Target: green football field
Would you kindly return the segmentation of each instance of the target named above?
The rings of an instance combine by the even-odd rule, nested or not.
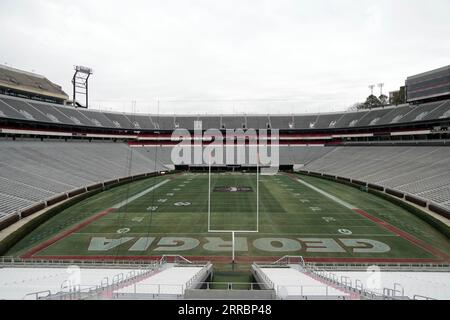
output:
[[[235,252],[237,261],[275,260],[285,255],[300,255],[312,261],[343,262],[449,262],[450,248],[448,239],[438,231],[406,210],[372,194],[338,183],[318,178],[294,174],[280,173],[275,176],[260,176],[258,185],[256,173],[212,173],[210,188],[207,173],[182,173],[146,179],[99,193],[72,206],[41,225],[13,247],[8,254],[30,258],[149,259],[163,255],[181,255],[193,259],[207,259],[219,261],[231,261],[231,230],[235,230]],[[208,199],[210,193],[210,215],[208,215]]]

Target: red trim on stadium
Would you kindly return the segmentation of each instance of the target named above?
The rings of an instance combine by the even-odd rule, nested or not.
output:
[[[31,258],[37,253],[45,249],[58,241],[59,241],[80,230],[93,222],[114,211],[115,211],[114,207],[109,209],[105,210],[89,218],[77,225],[66,231],[65,231],[35,247],[20,257],[26,259]]]
[[[400,229],[390,224],[383,220],[373,216],[361,209],[357,208],[354,211],[382,227],[407,240],[417,246],[445,260],[449,260],[450,256],[443,252],[437,249],[423,241]]]

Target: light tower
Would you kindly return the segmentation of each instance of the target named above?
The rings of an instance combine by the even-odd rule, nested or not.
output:
[[[371,95],[373,95],[373,90],[375,86],[376,85],[370,85],[368,86],[371,91]]]
[[[384,83],[378,83],[377,85],[380,89],[380,95],[381,97],[383,93],[382,92],[382,88],[383,90]]]
[[[90,76],[93,72],[94,71],[90,68],[82,66],[74,66],[75,72],[72,79],[73,89],[73,106],[76,107],[76,94],[80,94],[85,96],[85,108],[88,108],[88,80]]]

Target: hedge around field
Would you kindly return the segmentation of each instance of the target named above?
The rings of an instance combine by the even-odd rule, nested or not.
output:
[[[450,228],[446,224],[420,209],[396,197],[374,189],[369,186],[368,191],[370,193],[380,197],[406,210],[432,226],[447,237],[450,240]],[[342,179],[344,177],[338,177],[335,179],[333,181],[353,187],[359,189],[361,188],[361,186],[350,182],[346,180]],[[322,177],[322,176],[315,175],[313,176],[328,180],[332,180],[332,179]],[[299,173],[305,175],[310,175],[303,173]]]
[[[369,192],[385,199],[396,205],[405,209],[416,216],[422,220],[426,222],[438,230],[442,233],[450,240],[450,228],[446,224],[420,209],[410,204],[395,197],[381,192],[376,190],[369,189]]]
[[[31,220],[13,232],[0,242],[0,256],[2,256],[23,238],[42,224],[66,209],[84,200],[101,192],[115,188],[124,184],[143,179],[155,177],[161,175],[157,172],[139,175],[129,180],[123,180],[98,189],[92,190],[82,194],[70,198],[65,202],[50,209],[39,216]],[[169,172],[166,175],[174,174],[178,172]]]
[[[2,256],[16,244],[20,241],[27,235],[34,230],[39,226],[50,219],[71,206],[102,191],[103,190],[99,189],[82,194],[74,197],[61,204],[54,207],[48,210],[41,215],[36,217],[14,231],[4,239],[0,243],[0,256]]]

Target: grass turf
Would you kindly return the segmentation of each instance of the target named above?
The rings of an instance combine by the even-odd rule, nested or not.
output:
[[[34,253],[35,257],[107,256],[111,257],[148,256],[167,254],[179,254],[185,256],[231,256],[229,244],[220,241],[230,241],[230,233],[208,233],[208,176],[204,174],[186,174],[165,176],[143,180],[100,193],[65,210],[33,231],[10,250],[9,255],[21,255],[89,218],[163,181],[168,180],[165,184],[91,223]],[[346,258],[369,259],[441,259],[433,253],[298,182],[291,176],[284,174],[273,176],[260,176],[259,193],[259,233],[238,233],[236,256],[257,260],[261,257],[280,257],[286,254],[335,259]],[[403,209],[381,198],[338,183],[313,177],[295,176],[345,201],[384,221],[448,255],[450,251],[448,239],[432,227]],[[211,195],[211,229],[252,230],[256,228],[256,174],[215,174],[212,179],[212,190],[216,187],[251,187],[251,192],[229,192],[213,191]],[[354,247],[345,245],[342,239],[364,239],[375,240],[387,245],[390,250],[383,252],[357,252]],[[328,240],[329,252],[314,247],[323,245],[315,243],[319,240]],[[102,245],[92,245],[93,239]]]

